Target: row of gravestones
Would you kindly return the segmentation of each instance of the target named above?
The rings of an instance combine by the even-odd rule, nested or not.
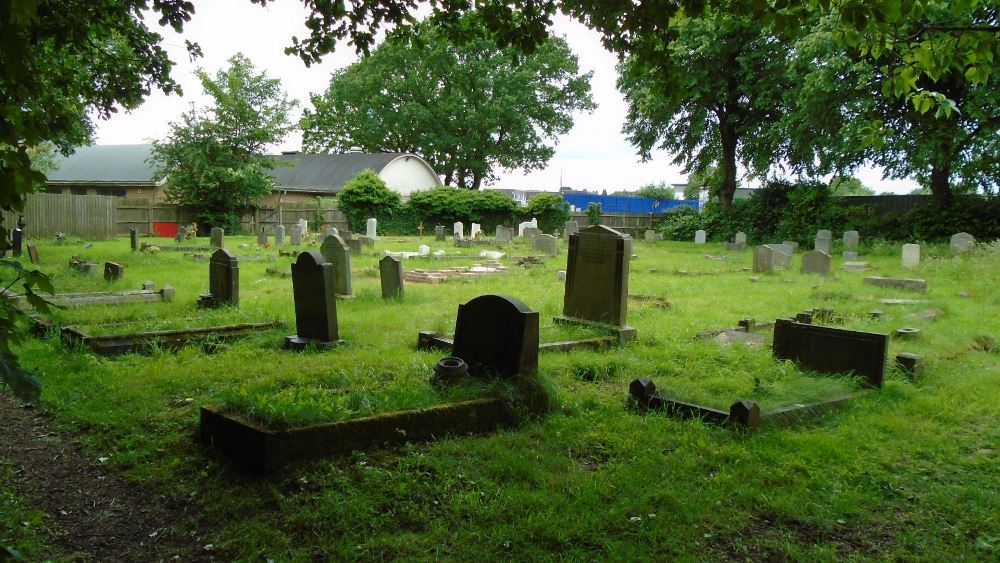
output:
[[[308,231],[307,221],[303,219],[290,228],[290,243],[295,246],[302,245],[304,234]],[[359,241],[359,245],[372,244],[377,237],[377,221],[374,217],[367,221],[366,237]],[[214,248],[225,248],[224,238],[225,232],[223,228],[213,227],[210,233],[210,245]],[[275,242],[276,246],[284,246],[285,230],[284,225],[277,225],[274,229]],[[139,250],[138,231],[133,228],[130,232],[133,252]],[[268,235],[263,226],[256,240],[262,246],[268,244]],[[326,235],[340,235],[339,230],[334,227],[328,227]]]
[[[498,225],[495,232],[495,239],[501,243],[512,243],[515,236],[522,237],[535,237],[543,235],[537,224],[537,218],[531,221],[520,223],[517,229]],[[565,222],[563,235],[566,239],[580,231],[579,224],[574,220]],[[435,228],[435,241],[442,242],[447,241],[446,227],[438,224]],[[453,236],[464,240],[464,224],[456,221],[453,225]],[[475,239],[482,236],[481,226],[477,223],[471,223],[469,238]]]

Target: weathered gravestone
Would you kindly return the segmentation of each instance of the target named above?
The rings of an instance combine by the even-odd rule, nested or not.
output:
[[[533,218],[532,220],[527,222],[523,222],[518,225],[518,232],[517,236],[521,237],[526,236],[530,236],[525,234],[525,229],[530,228],[537,228],[537,219]]]
[[[695,233],[694,243],[699,244],[705,244],[706,240],[706,231],[702,230],[697,230]]]
[[[481,231],[481,225],[477,223],[471,223],[470,228],[470,237],[475,240]]]
[[[540,234],[533,239],[533,250],[539,251],[551,256],[555,256],[558,252],[558,239],[552,235]]]
[[[123,277],[125,266],[121,264],[113,262],[106,262],[104,270],[104,279],[109,282],[115,281]]]
[[[366,223],[366,237],[374,241],[377,239],[377,219],[373,218],[369,218]]]
[[[858,250],[860,239],[859,231],[853,230],[851,231],[847,231],[843,233],[843,242],[844,246],[843,257],[846,259],[856,259],[858,256]]]
[[[542,234],[541,230],[537,227],[529,226],[524,229],[523,234],[524,237],[533,238]]]
[[[140,243],[138,229],[136,228],[130,228],[130,236],[131,252],[140,252]]]
[[[570,237],[564,300],[563,316],[557,318],[557,322],[578,323],[598,323],[612,326],[621,340],[631,340],[635,335],[635,329],[627,325],[627,301],[630,252],[628,239],[621,233],[603,225],[599,225],[583,229]]]
[[[565,223],[564,228],[564,237],[567,239],[572,235],[579,232],[579,224],[574,220],[570,220]]]
[[[453,225],[453,234],[459,238],[464,238],[464,224],[461,222],[455,222]]]
[[[292,272],[293,294],[296,319],[296,336],[286,336],[284,346],[291,349],[300,350],[311,344],[323,347],[329,347],[340,343],[339,330],[336,308],[335,285],[333,266],[327,262],[321,253],[314,251],[301,252],[291,267]]]
[[[895,278],[890,278],[878,276],[873,276],[864,278],[864,283],[877,286],[918,292],[923,293],[927,291],[927,282],[923,279]]]
[[[210,293],[201,295],[198,302],[200,307],[212,308],[222,305],[230,305],[237,306],[239,302],[239,267],[237,257],[227,249],[222,248],[214,252],[210,260],[209,273]]]
[[[300,224],[296,224],[291,226],[290,230],[290,234],[291,244],[297,246],[302,244],[303,236],[303,230]]]
[[[400,260],[390,256],[386,256],[379,261],[379,267],[382,293],[382,297],[386,299],[402,297],[404,293],[404,277],[403,266]]]
[[[739,244],[746,244],[747,240],[747,236],[745,232],[740,231],[735,234],[734,239],[734,243]]]
[[[754,248],[753,262],[752,271],[755,273],[773,273],[774,266],[772,258],[773,250],[766,245],[761,245]]]
[[[778,268],[789,268],[791,261],[791,253],[782,245],[766,245],[773,251],[772,260],[773,267]]]
[[[360,239],[356,238],[351,238],[346,241],[349,247],[349,251],[353,254],[360,254],[362,251],[362,243]]]
[[[497,225],[495,232],[495,237],[497,242],[504,243],[511,243],[513,240],[514,230],[501,225]]]
[[[824,373],[852,373],[864,377],[872,387],[881,388],[883,380],[888,343],[888,335],[800,323],[786,319],[777,319],[774,328],[773,354],[776,358],[793,360],[799,363],[803,368]]]
[[[814,250],[819,250],[829,254],[831,250],[832,240],[832,232],[828,230],[819,230],[816,235],[814,243]]]
[[[264,227],[263,226],[260,228],[260,232],[257,238],[257,243],[262,246],[266,245],[268,242],[268,236]]]
[[[331,236],[340,234],[338,229],[334,227],[328,227],[326,232],[326,236]]]
[[[953,235],[950,240],[950,247],[953,252],[960,253],[968,252],[974,247],[976,240],[970,233],[962,232]]]
[[[336,235],[326,236],[320,248],[320,252],[327,262],[331,264],[334,272],[335,291],[336,295],[349,296],[353,295],[351,280],[351,268],[350,249],[340,236]]]
[[[902,247],[902,266],[906,268],[912,268],[918,266],[920,261],[921,248],[919,244],[904,244]]]
[[[831,272],[832,260],[829,254],[822,251],[815,250],[804,253],[802,258],[801,273],[807,273],[818,274],[826,276]]]
[[[210,232],[210,243],[211,247],[216,248],[224,248],[224,229],[217,227],[213,227]]]
[[[36,245],[33,243],[27,243],[27,249],[29,257],[32,264],[38,264],[40,261],[38,251]]]
[[[442,242],[446,240],[445,226],[441,225],[435,226],[435,241]]]
[[[275,246],[283,246],[284,242],[285,232],[285,227],[282,225],[277,225],[275,228]]]
[[[299,219],[298,224],[300,227],[300,231],[304,237],[308,232],[308,222],[306,219],[302,218],[303,219]]]
[[[655,231],[651,229],[647,229],[644,234],[644,237],[646,241],[655,241],[655,235],[656,235]]]
[[[16,228],[11,231],[11,251],[13,257],[21,257],[23,250],[23,230],[19,228]]]
[[[538,369],[539,323],[538,313],[530,310],[524,303],[512,297],[496,295],[482,295],[459,306],[452,355],[465,361],[469,368],[469,375],[475,378],[497,377],[506,378],[532,373]]]
[[[789,241],[787,240],[782,242],[782,246],[787,247],[787,254],[793,254],[797,252],[800,244],[796,241]]]

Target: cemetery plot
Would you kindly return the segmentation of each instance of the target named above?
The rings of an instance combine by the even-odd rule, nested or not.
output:
[[[130,353],[148,353],[154,349],[164,349],[171,350],[180,348],[192,342],[223,342],[244,337],[256,333],[282,327],[284,323],[277,321],[267,323],[251,323],[223,326],[187,329],[102,335],[90,335],[73,326],[63,326],[60,332],[62,341],[71,347],[82,346],[99,355],[112,356]]]

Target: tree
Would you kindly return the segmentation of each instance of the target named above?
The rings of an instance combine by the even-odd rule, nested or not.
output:
[[[778,40],[765,26],[723,14],[707,14],[702,17],[676,17],[658,39],[661,56],[653,60],[631,55],[619,66],[619,87],[629,105],[624,131],[645,160],[656,149],[664,149],[676,155],[673,162],[684,165],[686,171],[702,171],[716,162],[721,176],[718,193],[724,212],[730,212],[737,183],[737,162],[758,173],[765,173],[774,162],[775,144],[767,133],[782,113],[781,94],[786,87],[784,65],[789,54],[787,45]]]
[[[690,200],[699,200],[701,192],[703,188],[709,190],[709,195],[717,197],[719,188],[721,184],[721,178],[718,167],[713,165],[709,165],[701,170],[695,170],[690,173],[688,177],[688,182],[684,192],[685,199]]]
[[[400,205],[400,198],[399,194],[389,189],[383,180],[372,170],[368,169],[359,173],[345,184],[338,194],[338,207],[345,214],[352,229],[359,231],[364,229],[368,218],[381,218],[387,216]]]
[[[265,154],[266,147],[283,139],[292,129],[290,114],[297,104],[282,91],[279,80],[268,78],[265,73],[256,74],[252,63],[240,53],[229,59],[229,67],[218,72],[214,79],[201,69],[197,74],[205,91],[213,100],[213,106],[207,109],[194,108],[182,115],[181,121],[172,123],[167,139],[153,142],[152,159],[156,166],[156,174],[166,178],[165,191],[168,201],[197,208],[197,221],[204,226],[221,226],[234,231],[238,230],[240,215],[254,208],[257,201],[272,192],[274,181],[267,171],[274,167],[274,160]]]
[[[641,187],[632,194],[638,197],[642,197],[654,199],[668,200],[672,200],[676,198],[676,191],[673,186],[669,185],[664,181],[647,184]]]
[[[559,193],[539,193],[529,198],[527,206],[524,210],[525,217],[533,217],[538,220],[539,228],[544,232],[552,232],[556,229],[563,228],[570,216],[568,204]]]
[[[859,179],[854,177],[836,176],[830,180],[828,189],[831,196],[875,196],[875,191],[866,185]]]
[[[501,49],[487,36],[479,14],[471,14],[462,20],[472,37],[460,45],[451,44],[436,20],[424,21],[410,32],[393,34],[370,55],[347,68],[334,73],[325,94],[312,96],[313,110],[305,110],[302,122],[305,151],[346,151],[355,146],[370,152],[411,152],[423,156],[444,178],[444,184],[476,189],[495,178],[496,168],[532,170],[544,167],[554,153],[553,143],[573,126],[572,112],[593,109],[588,74],[579,75],[577,59],[562,38],[548,38],[531,53],[518,55],[512,48]]]

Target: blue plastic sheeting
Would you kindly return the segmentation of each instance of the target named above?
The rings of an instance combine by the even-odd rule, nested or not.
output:
[[[579,211],[586,211],[590,202],[600,204],[603,213],[651,213],[660,214],[680,206],[690,206],[697,210],[699,206],[698,200],[667,200],[637,197],[611,196],[592,194],[566,194],[562,198]]]

